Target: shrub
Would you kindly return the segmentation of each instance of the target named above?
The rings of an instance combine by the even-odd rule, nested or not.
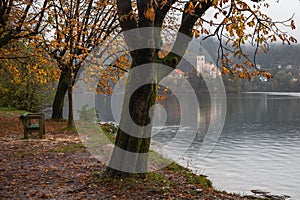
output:
[[[83,105],[81,110],[77,110],[77,111],[79,114],[79,119],[82,121],[91,122],[95,122],[99,120],[99,114],[98,116],[96,108],[88,108],[88,104],[84,104],[86,105]]]

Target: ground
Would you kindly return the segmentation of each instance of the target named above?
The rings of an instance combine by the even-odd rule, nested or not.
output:
[[[20,112],[14,111],[2,111],[0,113],[0,199],[107,199],[209,199],[248,199],[238,195],[217,191],[212,187],[210,181],[203,176],[197,176],[186,169],[175,164],[170,166],[155,173],[149,173],[145,179],[111,179],[103,176],[102,174],[105,169],[104,165],[90,154],[81,143],[76,132],[65,129],[67,122],[54,122],[46,119],[46,132],[45,139],[37,139],[37,134],[33,134],[29,140],[23,140],[23,127],[19,120]]]

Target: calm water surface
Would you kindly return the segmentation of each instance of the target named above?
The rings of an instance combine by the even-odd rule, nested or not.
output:
[[[300,199],[300,99],[299,94],[294,94],[294,96],[282,94],[271,94],[262,93],[258,94],[227,95],[227,111],[225,124],[221,135],[211,152],[205,157],[199,156],[199,151],[207,127],[213,118],[214,114],[211,110],[209,101],[204,98],[201,104],[201,112],[199,133],[183,158],[178,160],[182,165],[187,166],[198,173],[207,175],[212,181],[214,186],[219,189],[242,194],[250,194],[252,189],[259,189],[280,195],[290,195],[294,199]],[[180,111],[172,105],[173,109],[169,109],[170,115],[167,120],[170,125],[163,128],[153,139],[162,143],[170,141],[178,129],[178,126],[174,126],[180,119]],[[181,141],[170,153],[170,157],[180,151],[180,147],[185,141]]]

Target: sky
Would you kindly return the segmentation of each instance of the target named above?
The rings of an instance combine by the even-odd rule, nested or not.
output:
[[[294,19],[296,27],[296,29],[292,31],[288,29],[288,32],[298,40],[298,43],[300,43],[300,0],[265,0],[265,2],[269,3],[270,7],[264,11],[267,14],[275,20],[277,21],[289,19],[294,13]]]
[[[284,21],[289,19],[294,15],[293,19],[294,19],[296,27],[295,31],[290,29],[292,28],[288,28],[281,26],[279,26],[281,30],[283,30],[287,32],[298,40],[298,44],[300,44],[300,0],[265,0],[260,4],[266,3],[270,4],[268,8],[261,6],[261,9],[262,13],[267,14],[267,16],[271,17],[274,21]],[[204,17],[207,20],[211,19],[214,15],[215,10],[211,10],[211,13],[209,10]],[[257,4],[255,3],[254,3],[249,0],[244,0],[250,5]]]

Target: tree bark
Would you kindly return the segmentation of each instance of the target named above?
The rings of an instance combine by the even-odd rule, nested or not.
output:
[[[58,84],[57,90],[55,96],[52,108],[53,112],[52,113],[52,119],[57,120],[63,119],[63,112],[64,100],[66,93],[68,90],[68,82],[70,78],[70,74],[66,71],[62,71]]]
[[[115,148],[109,165],[105,173],[111,177],[120,177],[124,178],[132,176],[136,176],[144,177],[147,169],[147,156],[150,146],[152,126],[151,122],[154,112],[150,113],[150,109],[155,103],[157,92],[157,74],[153,67],[149,66],[148,71],[140,71],[132,73],[128,79],[129,81],[126,86],[121,119],[116,139],[115,145],[124,151],[121,152]],[[135,66],[131,67],[132,69],[136,66],[146,63],[151,59],[151,50],[138,50],[143,52],[138,52],[137,56],[133,62]],[[132,120],[137,126],[130,127],[130,134],[128,131],[128,116],[124,113],[129,113]],[[143,82],[151,82],[151,84],[145,84],[135,90],[133,88]],[[128,154],[122,152],[137,153],[135,154]],[[122,130],[123,127],[127,127],[126,130]],[[144,76],[147,75],[147,78]]]
[[[75,126],[73,112],[73,104],[72,91],[73,87],[71,83],[68,88],[68,105],[69,109],[68,116],[68,120],[67,127],[70,128],[74,128]]]
[[[118,147],[128,152],[137,153],[135,157],[129,156],[123,153],[118,152],[114,150],[110,165],[107,169],[106,173],[111,177],[120,177],[124,178],[137,174],[143,178],[147,169],[147,154],[149,150],[150,146],[151,136],[151,125],[148,127],[147,125],[151,124],[151,118],[153,114],[149,113],[151,107],[154,105],[157,92],[155,84],[148,84],[143,87],[136,93],[130,99],[129,106],[129,112],[131,115],[132,119],[140,128],[132,128],[130,133],[138,133],[139,137],[133,136],[119,128],[115,144]],[[126,126],[127,120],[121,120],[120,127]],[[115,168],[109,167],[111,166]],[[124,170],[117,170],[122,169]]]

